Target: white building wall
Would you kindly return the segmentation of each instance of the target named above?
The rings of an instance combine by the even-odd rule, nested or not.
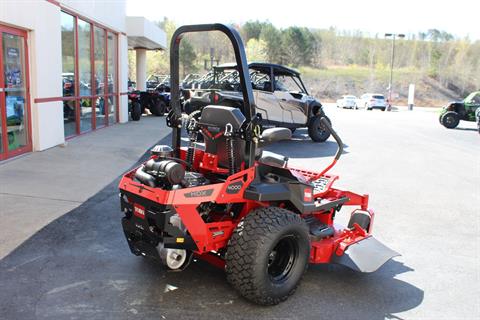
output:
[[[60,0],[59,2],[64,6],[97,22],[118,32],[125,32],[126,28],[125,26],[126,22],[125,15],[126,17],[126,0],[92,1],[94,0]]]
[[[14,27],[28,30],[28,40],[30,75],[30,94],[33,150],[41,150],[64,143],[63,114],[63,102],[49,102],[38,104],[33,103],[35,98],[57,97],[62,96],[61,76],[62,70],[60,18],[60,8],[45,1],[0,1],[0,23]]]
[[[120,34],[118,39],[119,43],[118,47],[119,51],[119,89],[120,93],[124,93],[128,91],[128,45],[127,36]],[[120,95],[119,102],[119,122],[122,123],[128,122],[129,118],[128,109],[128,95]]]
[[[13,27],[28,30],[28,40],[30,76],[30,96],[33,150],[40,151],[64,143],[63,106],[62,101],[35,103],[35,98],[48,98],[61,97],[63,93],[62,88],[61,23],[60,16],[61,10],[59,6],[45,0],[27,1],[0,1],[0,23]],[[126,0],[105,1],[61,0],[60,4],[76,13],[115,31],[119,33],[119,88],[120,92],[127,92],[128,67],[127,40],[125,34]],[[119,110],[120,122],[128,122],[128,103],[126,95],[120,96]]]

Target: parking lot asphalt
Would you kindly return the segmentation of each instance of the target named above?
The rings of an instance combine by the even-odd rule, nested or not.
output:
[[[102,189],[139,158],[144,153],[146,149],[158,141],[158,136],[163,136],[169,132],[164,125],[164,118],[150,117],[145,117],[139,122],[131,122],[124,124],[120,124],[80,136],[68,141],[65,145],[40,152],[30,153],[20,157],[0,163],[0,220],[5,227],[0,234],[0,259],[6,255],[41,228],[50,222],[75,208]]]
[[[480,136],[475,130],[475,124],[462,122],[457,130],[447,130],[439,125],[436,112],[395,112],[340,110],[327,106],[327,113],[346,146],[341,160],[331,172],[341,176],[336,186],[371,195],[371,206],[376,212],[374,236],[403,255],[389,262],[373,274],[358,274],[341,266],[327,265],[310,267],[296,293],[286,302],[274,307],[260,307],[243,300],[226,282],[224,272],[201,262],[194,263],[184,272],[167,272],[155,262],[134,256],[129,251],[121,229],[116,179],[84,203],[46,226],[0,261],[0,317],[7,319],[304,319],[478,319],[480,315],[479,295],[480,249],[478,206],[480,198]],[[291,156],[290,164],[319,170],[328,163],[337,148],[333,140],[320,144],[310,142],[304,130],[298,130],[291,141],[285,141],[270,147],[271,151]],[[339,222],[345,222],[349,211],[343,210],[337,216]],[[158,136],[162,143],[169,143],[169,137]]]

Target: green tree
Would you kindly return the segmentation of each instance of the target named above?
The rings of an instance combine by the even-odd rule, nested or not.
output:
[[[197,71],[196,64],[196,57],[197,59],[196,53],[192,44],[185,38],[184,37],[181,41],[180,46],[179,57],[179,61],[182,68],[184,78],[188,73],[191,73]]]
[[[281,32],[270,23],[266,23],[263,27],[259,38],[265,42],[267,58],[268,61],[274,63],[281,63],[282,51],[282,39]]]
[[[259,39],[263,28],[266,23],[264,22],[260,22],[257,20],[255,21],[249,21],[244,24],[241,29],[241,32],[243,36],[246,43],[251,39]]]
[[[294,66],[305,65],[310,65],[313,56],[314,48],[313,44],[315,39],[313,35],[307,28],[294,27],[290,27],[282,32],[282,42],[284,49],[284,54],[285,62]]]
[[[265,41],[260,39],[261,40],[259,40],[252,38],[247,43],[246,49],[246,53],[248,61],[254,61],[263,62],[267,61],[267,46]]]

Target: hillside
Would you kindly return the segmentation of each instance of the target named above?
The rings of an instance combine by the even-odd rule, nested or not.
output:
[[[302,67],[298,69],[301,71],[305,85],[311,94],[315,96],[322,101],[327,102],[335,102],[341,95],[350,94],[360,96],[364,93],[369,92],[388,94],[388,86],[390,73],[390,69],[378,69],[372,70],[368,68],[359,66],[330,66],[332,67],[321,69],[316,69],[308,67]],[[464,98],[454,91],[443,86],[440,82],[425,75],[421,72],[410,69],[405,68],[394,70],[393,89],[393,103],[400,105],[407,105],[408,89],[410,83],[415,84],[415,105],[426,107],[438,107],[443,106],[446,102],[454,100],[460,100]]]
[[[240,25],[233,25],[240,33],[243,39],[248,60],[278,63],[298,69],[302,72],[307,88],[322,101],[331,102],[348,93],[359,96],[366,92],[375,92],[387,94],[390,74],[390,64],[392,53],[392,40],[379,33],[373,37],[365,35],[358,31],[344,31],[333,28],[325,29],[311,29],[293,26],[280,30],[268,22],[250,21]],[[395,42],[395,52],[393,90],[393,104],[407,104],[408,87],[411,82],[416,85],[415,104],[419,106],[442,106],[448,101],[462,99],[472,91],[480,89],[480,42],[457,38],[445,31],[432,29],[416,34],[409,34]],[[182,40],[180,48],[180,69],[183,76],[189,73],[206,73],[212,61],[223,63],[235,61],[228,38],[219,32],[187,34]],[[160,51],[147,53],[148,73],[168,73],[169,61],[168,51]],[[174,21],[166,19],[158,23],[166,32],[169,39],[176,28]],[[131,79],[135,73],[134,57],[130,54],[129,58]]]

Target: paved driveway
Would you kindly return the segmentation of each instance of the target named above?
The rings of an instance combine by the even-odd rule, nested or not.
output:
[[[339,110],[327,108],[328,115],[347,146],[341,162],[331,171],[342,176],[337,186],[371,194],[371,205],[377,212],[374,233],[379,239],[402,254],[373,274],[358,274],[340,266],[328,265],[310,267],[295,295],[286,302],[274,307],[260,307],[244,301],[227,285],[224,273],[202,262],[194,263],[183,273],[167,272],[155,263],[130,254],[121,229],[116,180],[84,203],[42,229],[0,262],[0,314],[6,319],[276,319],[478,319],[480,315],[478,298],[480,294],[479,284],[480,254],[479,224],[480,138],[473,123],[462,123],[458,130],[447,130],[440,126],[434,112],[394,112]],[[272,146],[271,150],[289,155],[294,165],[323,168],[335,151],[335,144],[329,141],[324,144],[311,143],[300,129],[292,140]],[[339,221],[346,220],[346,213],[337,215]]]

